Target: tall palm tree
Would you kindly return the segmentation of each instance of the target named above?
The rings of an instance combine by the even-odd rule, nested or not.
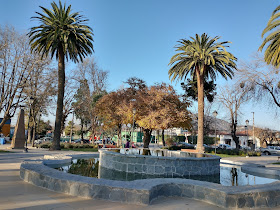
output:
[[[88,26],[83,24],[88,20],[78,13],[71,13],[71,4],[67,8],[65,3],[63,6],[60,0],[58,5],[54,2],[51,3],[52,9],[50,10],[43,7],[39,7],[43,10],[43,13],[36,12],[38,16],[31,18],[39,21],[40,25],[36,27],[32,27],[29,33],[31,48],[31,50],[42,54],[42,56],[51,56],[52,59],[54,55],[58,61],[58,84],[57,105],[55,125],[53,145],[52,145],[51,149],[56,150],[60,150],[60,131],[63,112],[64,84],[65,86],[65,60],[69,59],[75,62],[82,61],[85,56],[93,52],[93,37],[92,29]]]
[[[193,80],[197,79],[198,99],[198,135],[197,148],[198,152],[204,152],[203,141],[204,101],[204,83],[205,79],[211,78],[214,82],[218,74],[222,75],[225,79],[230,78],[234,75],[234,69],[236,69],[236,65],[235,61],[237,60],[232,54],[226,51],[226,44],[231,43],[227,41],[223,42],[216,42],[220,37],[211,38],[205,33],[200,36],[197,33],[195,38],[192,37],[188,40],[183,39],[179,41],[179,45],[175,47],[178,53],[174,55],[171,59],[169,64],[171,67],[169,70],[169,77],[171,81],[178,80],[185,80],[189,74]]]
[[[280,32],[279,27],[276,31],[274,29],[280,26],[280,19],[279,21],[280,14],[279,9],[280,11],[280,6],[278,6],[273,12],[271,17],[268,22],[266,28],[263,30],[262,35],[262,39],[266,33],[271,32],[264,40],[262,44],[259,48],[261,52],[267,43],[268,44],[266,49],[264,53],[264,58],[267,63],[272,65],[278,67],[280,66]]]

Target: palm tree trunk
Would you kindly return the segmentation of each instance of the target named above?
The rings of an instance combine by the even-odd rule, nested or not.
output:
[[[60,142],[61,126],[63,111],[63,103],[64,95],[65,75],[65,58],[62,46],[60,46],[58,50],[58,87],[57,104],[56,115],[55,126],[53,143],[50,149],[51,150],[60,150]]]
[[[198,97],[198,134],[197,145],[197,149],[199,153],[204,153],[203,141],[204,131],[203,123],[204,121],[204,79],[203,75],[200,75],[200,72],[197,68],[196,73],[197,79]]]

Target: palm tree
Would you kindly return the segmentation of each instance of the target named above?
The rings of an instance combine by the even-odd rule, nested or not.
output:
[[[36,12],[39,16],[31,18],[39,21],[40,25],[36,27],[32,27],[29,33],[31,48],[31,50],[42,54],[42,56],[51,56],[52,59],[54,55],[58,61],[58,84],[57,105],[55,125],[53,145],[52,145],[51,149],[56,150],[60,150],[60,131],[63,112],[64,84],[65,86],[65,61],[71,60],[75,62],[82,61],[85,56],[93,52],[93,46],[92,29],[88,26],[83,24],[88,20],[78,13],[71,13],[71,5],[67,7],[65,3],[63,6],[60,0],[58,5],[54,2],[51,3],[52,9],[50,10],[43,7],[39,7],[43,10],[43,13]]]
[[[277,69],[280,65],[280,30],[273,30],[279,26],[280,26],[280,22],[279,20],[280,14],[279,9],[280,11],[280,6],[278,6],[273,12],[271,17],[268,22],[266,27],[263,31],[262,34],[262,38],[263,38],[265,34],[271,31],[272,31],[264,40],[262,44],[259,48],[261,52],[267,43],[268,45],[264,54],[264,59],[267,63],[277,67]]]
[[[188,40],[183,39],[179,41],[179,45],[174,48],[179,52],[172,57],[169,64],[171,67],[169,70],[169,77],[171,81],[184,79],[190,74],[192,81],[197,80],[198,98],[198,135],[197,148],[198,152],[204,152],[203,141],[204,101],[204,80],[210,78],[214,81],[219,73],[226,79],[231,78],[234,74],[234,69],[236,69],[236,65],[235,61],[237,60],[231,53],[227,52],[224,45],[231,42],[226,41],[224,42],[216,42],[220,37],[211,38],[205,33],[201,35],[201,38],[197,33],[195,38],[189,37],[192,39]]]

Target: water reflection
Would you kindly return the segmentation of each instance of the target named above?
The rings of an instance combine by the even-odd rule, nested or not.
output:
[[[278,180],[274,179],[271,179],[252,175],[242,172],[241,168],[235,167],[228,165],[223,164],[220,168],[220,175],[202,176],[184,176],[184,177],[173,175],[175,176],[164,176],[152,175],[136,173],[129,173],[108,169],[99,166],[99,158],[93,158],[91,159],[83,159],[73,160],[71,165],[67,166],[63,166],[57,169],[61,171],[70,173],[84,176],[100,178],[113,180],[117,180],[130,181],[140,179],[163,178],[180,178],[191,179],[216,183],[220,183],[221,185],[228,186],[234,186],[251,185],[271,183]]]
[[[225,186],[238,186],[251,185],[266,184],[271,183],[275,181],[279,181],[276,179],[266,178],[264,177],[256,176],[242,172],[240,167],[227,165],[225,164],[221,164],[220,169],[220,183]]]
[[[232,168],[231,170],[232,180],[232,186],[238,186],[238,176],[237,169],[236,168]]]
[[[160,150],[161,149],[156,150],[144,149],[131,149],[121,148],[123,149],[115,150],[109,150],[111,151],[118,152],[122,154],[131,155],[142,155],[155,156],[174,157],[190,157],[195,158],[208,157],[213,157],[210,155],[204,154],[190,153],[178,151]]]
[[[97,159],[93,158],[91,159],[80,159],[72,161],[71,165],[69,166],[64,166],[57,168],[58,170],[73,174],[89,177],[93,177],[98,178],[98,174],[99,162]]]

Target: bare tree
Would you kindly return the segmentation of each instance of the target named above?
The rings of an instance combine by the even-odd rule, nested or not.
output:
[[[239,148],[239,137],[236,136],[236,130],[238,121],[238,117],[240,112],[241,105],[243,104],[251,98],[247,95],[249,90],[244,87],[241,88],[238,82],[235,86],[231,87],[226,86],[226,87],[220,89],[220,94],[218,95],[218,99],[220,103],[224,105],[228,110],[230,114],[231,124],[231,134],[234,141],[236,145],[236,148]]]
[[[255,133],[256,137],[260,139],[260,146],[263,147],[267,147],[267,145],[273,143],[273,142],[277,142],[279,145],[279,141],[277,141],[276,134],[276,132],[273,132],[271,129],[267,128],[255,128]]]
[[[76,82],[76,84],[81,84],[86,82],[87,88],[83,88],[83,94],[83,100],[80,100],[82,104],[78,101],[75,103],[76,111],[82,107],[84,112],[88,113],[87,119],[79,119],[87,124],[89,119],[90,126],[88,129],[92,131],[93,136],[95,135],[98,129],[97,128],[100,124],[100,120],[95,112],[94,107],[96,103],[102,96],[106,94],[107,80],[108,76],[108,72],[103,70],[98,67],[93,58],[88,58],[83,61],[83,63],[79,63],[77,68],[74,72],[74,76],[73,78]],[[81,91],[81,87],[75,87],[78,89]]]
[[[74,96],[77,89],[76,85],[74,84],[74,80],[70,78],[66,78],[65,83],[65,92],[63,104],[63,111],[61,127],[61,133],[65,128],[65,124],[66,120],[69,115],[69,114],[73,113],[74,108],[73,105],[74,100],[75,102]]]
[[[43,60],[39,59],[38,61],[38,57],[31,54],[28,42],[27,37],[16,32],[12,27],[7,26],[5,27],[0,27],[0,67],[1,71],[0,78],[0,113],[3,114],[3,119],[0,125],[0,130],[1,130],[5,122],[10,119],[15,115],[17,109],[22,102],[24,102],[27,96],[24,93],[24,91],[27,86],[27,82],[30,77],[30,74],[33,69],[37,67],[35,66]]]
[[[246,89],[250,89],[250,93],[255,100],[260,101],[265,101],[269,105],[276,105],[276,107],[280,107],[280,79],[279,68],[276,68],[270,65],[267,65],[263,59],[259,54],[256,54],[251,62],[245,62],[241,63],[239,70],[237,73],[241,86],[245,87]]]
[[[56,95],[56,89],[55,84],[53,81],[55,77],[55,70],[51,66],[51,60],[48,58],[41,59],[41,56],[37,55],[34,55],[39,62],[31,69],[30,76],[26,83],[26,87],[24,93],[27,98],[34,97],[33,103],[28,106],[30,106],[31,114],[29,118],[30,125],[28,133],[28,141],[31,142],[31,132],[32,134],[32,146],[34,146],[35,135],[36,133],[37,120],[39,112],[47,112],[46,108],[47,108],[51,101],[52,96]]]

